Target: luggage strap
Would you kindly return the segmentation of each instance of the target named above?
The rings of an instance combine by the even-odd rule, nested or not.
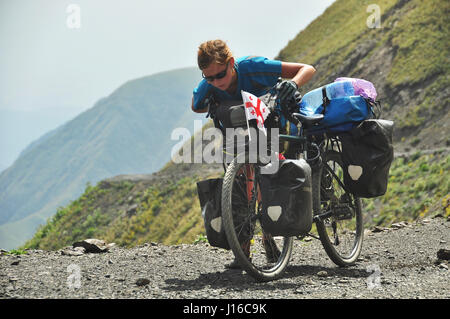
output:
[[[322,114],[324,114],[325,116],[326,108],[329,104],[330,103],[330,99],[327,97],[326,88],[324,85],[322,88],[323,104],[323,110]]]

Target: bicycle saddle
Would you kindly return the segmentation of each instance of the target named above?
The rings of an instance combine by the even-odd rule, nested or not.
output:
[[[322,114],[314,114],[309,116],[303,115],[299,113],[292,113],[292,117],[293,116],[297,119],[303,124],[308,127],[318,123],[324,118],[324,115]]]

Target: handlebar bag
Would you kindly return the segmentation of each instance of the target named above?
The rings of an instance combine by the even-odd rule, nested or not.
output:
[[[262,197],[262,208],[261,225],[265,232],[275,236],[284,236],[286,237],[304,235],[310,231],[312,224],[312,196],[311,173],[311,168],[307,162],[303,159],[297,160],[288,160],[280,161],[280,165],[278,171],[273,174],[264,174],[260,175],[260,185]]]
[[[223,128],[247,128],[247,125],[244,105],[241,101],[237,101],[231,100],[229,101],[221,101],[216,111],[215,116],[220,122]]]
[[[390,167],[393,160],[393,147],[392,143],[393,127],[393,121],[371,119],[364,121],[351,131],[340,135],[342,147],[342,156],[344,175],[344,183],[348,191],[356,196],[366,198],[370,198],[384,195],[387,189]]]
[[[245,107],[242,100],[225,100],[220,102],[214,112],[215,112],[214,116],[219,120],[221,125],[223,129],[230,128],[242,128],[247,129],[247,124],[245,111]],[[260,99],[269,107],[270,101],[270,94],[266,94],[258,97]],[[256,120],[249,120],[249,126],[252,126],[256,128]]]
[[[214,116],[217,122],[216,127],[220,129],[223,135],[224,150],[230,153],[236,154],[243,150],[249,150],[250,140],[250,134],[252,134],[251,139],[259,153],[260,146],[266,145],[266,148],[271,148],[271,145],[267,143],[270,141],[270,128],[279,127],[278,119],[275,112],[270,113],[264,123],[265,127],[268,129],[267,138],[259,133],[255,119],[250,119],[247,125],[247,120],[245,112],[245,107],[242,101],[232,100],[220,102],[214,112]],[[270,94],[266,94],[259,97],[266,105],[269,105]],[[247,129],[248,127],[253,128],[253,133]],[[230,128],[235,129],[230,132],[226,130]]]

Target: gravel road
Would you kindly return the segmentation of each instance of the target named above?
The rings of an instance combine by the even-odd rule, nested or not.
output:
[[[295,241],[292,259],[282,278],[273,282],[259,283],[241,270],[226,270],[223,265],[232,259],[232,252],[214,248],[206,244],[167,246],[153,242],[134,248],[112,247],[107,253],[84,253],[77,256],[64,255],[61,251],[30,250],[24,255],[1,254],[0,259],[0,298],[116,298],[181,299],[189,298],[266,299],[307,299],[379,298],[400,299],[430,298],[450,299],[450,284],[449,260],[437,258],[437,251],[450,248],[450,223],[448,218],[438,217],[410,224],[400,223],[388,229],[366,230],[362,254],[355,266],[340,269],[330,261],[318,240]]]

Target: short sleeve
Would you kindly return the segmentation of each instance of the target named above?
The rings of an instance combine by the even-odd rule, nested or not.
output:
[[[206,80],[202,80],[199,84],[193,91],[193,96],[194,100],[193,105],[195,110],[200,110],[206,108],[206,106],[204,103],[204,101],[206,97],[212,88],[213,87],[209,84],[208,84]]]
[[[255,85],[257,82],[260,87],[271,87],[275,85],[279,77],[281,77],[281,61],[268,59],[269,58],[254,56],[256,57],[248,57],[241,61],[239,66],[241,71],[243,75],[251,81]]]

